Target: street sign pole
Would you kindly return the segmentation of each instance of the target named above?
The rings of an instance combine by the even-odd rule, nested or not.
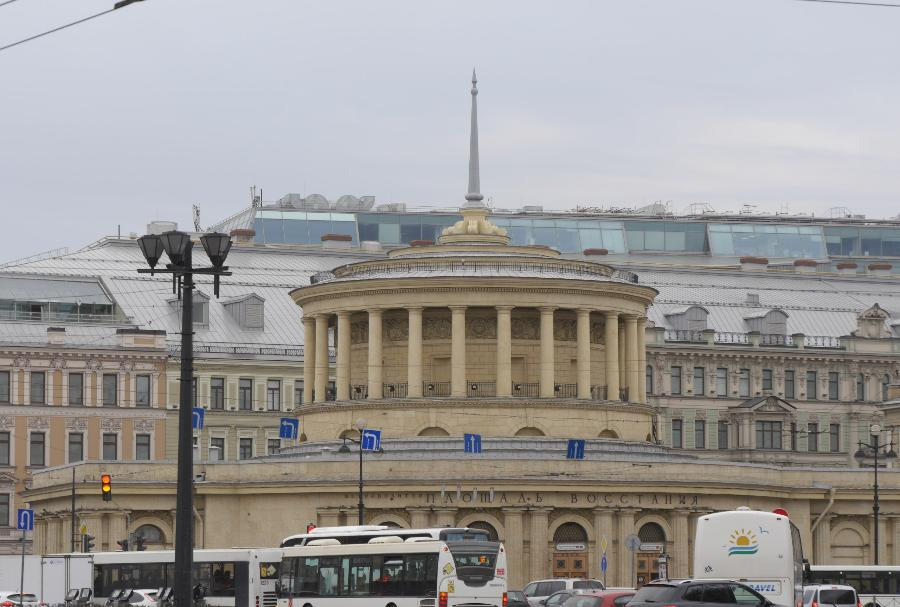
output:
[[[21,561],[19,603],[20,607],[24,607],[24,573],[25,563],[26,545],[25,547],[27,531],[26,529],[22,529],[22,539],[21,537],[22,544]]]

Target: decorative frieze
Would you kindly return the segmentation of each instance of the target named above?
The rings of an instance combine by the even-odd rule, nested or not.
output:
[[[383,337],[389,341],[407,341],[409,333],[408,326],[408,320],[404,318],[385,318],[383,321]]]
[[[48,417],[28,417],[27,428],[30,430],[45,430],[49,429],[50,425]]]
[[[122,428],[122,423],[121,419],[118,419],[105,417],[101,419],[101,430],[106,431],[120,431]]]
[[[537,340],[540,336],[540,326],[539,319],[535,318],[513,318],[511,322],[511,331],[513,339]]]
[[[15,418],[8,416],[0,416],[0,430],[12,430],[15,426]]]
[[[466,337],[473,339],[497,339],[497,323],[495,317],[476,317],[467,319],[466,328]]]
[[[135,432],[149,432],[153,430],[155,426],[154,420],[150,419],[138,419],[134,421],[134,428]]]
[[[368,321],[359,321],[357,322],[352,322],[350,326],[351,344],[359,344],[368,342]]]
[[[577,337],[577,322],[573,319],[554,319],[554,339],[558,341],[576,341]]]
[[[88,424],[86,418],[78,417],[71,418],[66,418],[66,430],[76,430],[83,431],[87,429]]]
[[[451,335],[451,320],[444,318],[433,318],[423,320],[423,338],[427,340],[432,339],[450,339]]]

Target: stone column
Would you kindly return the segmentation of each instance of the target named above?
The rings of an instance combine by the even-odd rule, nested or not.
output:
[[[315,372],[315,321],[313,317],[303,316],[304,336],[304,374],[303,401],[307,404],[313,402],[313,396]]]
[[[86,527],[86,534],[94,536],[95,550],[100,551],[105,550],[104,543],[108,539],[102,537],[102,525],[101,514],[94,512],[92,513],[83,513],[79,515],[80,526]],[[115,550],[117,547],[113,540],[110,545],[107,546],[109,550]],[[49,544],[47,549],[50,549]]]
[[[435,523],[437,527],[453,527],[455,524],[455,519],[458,508],[453,507],[442,507],[440,508],[435,508],[434,511],[436,519]]]
[[[467,396],[466,375],[466,306],[455,306],[450,306],[452,318],[451,337],[451,398],[463,398]]]
[[[45,554],[53,552],[47,549],[48,520],[41,518],[36,518],[34,525],[34,530],[32,534],[32,554]],[[80,542],[77,548],[80,552]]]
[[[512,306],[497,306],[497,355],[496,396],[501,397],[509,397],[512,393],[511,360],[511,316]]]
[[[894,564],[900,563],[900,517],[891,517],[891,542],[892,546],[891,553],[891,558],[890,562]]]
[[[638,372],[637,376],[638,382],[639,403],[647,403],[646,382],[646,368],[647,364],[646,353],[646,317],[642,317],[638,320],[637,327],[637,343],[638,365]],[[687,377],[693,377],[689,373]]]
[[[322,402],[326,400],[326,396],[329,370],[328,339],[328,329],[329,315],[321,314],[315,317],[315,323],[316,341],[315,346],[316,350],[315,359],[315,402]]]
[[[410,524],[411,528],[416,528],[418,529],[431,527],[430,521],[431,517],[431,508],[407,508],[407,511],[410,515]]]
[[[577,312],[577,397],[580,399],[591,399],[591,355],[590,332],[590,310],[586,309],[579,309]]]
[[[336,399],[340,401],[350,400],[350,371],[351,349],[350,318],[351,314],[349,311],[342,311],[337,313],[337,328],[336,377]]]
[[[317,526],[327,527],[340,525],[340,517],[341,513],[339,508],[321,508],[316,510],[317,518]]]
[[[619,345],[618,312],[608,310],[605,314],[604,343],[605,341],[605,370],[607,389],[607,400],[619,400],[620,373],[619,366]]]
[[[624,318],[620,315],[617,322],[618,336],[618,354],[619,376],[619,383],[620,389],[626,388],[628,383],[626,356],[626,348],[625,327]],[[617,395],[616,400],[620,400]]]
[[[548,548],[549,538],[548,533],[550,508],[535,508],[530,510],[530,549],[531,562],[529,579],[536,579],[550,577],[549,562],[549,552]]]
[[[831,561],[831,520],[833,515],[827,514],[820,520],[813,533],[813,540],[812,563],[816,565],[829,564]]]
[[[634,554],[626,548],[626,539],[630,534],[635,533],[635,509],[624,508],[618,511],[618,519],[615,575],[614,579],[617,586],[626,587],[634,587],[634,583],[636,579],[634,558]]]
[[[890,539],[888,532],[887,517],[880,513],[878,527],[879,540],[878,547],[878,562],[881,564],[889,564],[888,558],[888,546]],[[874,563],[874,544],[871,550],[873,559],[869,561]],[[872,524],[873,535],[871,536],[874,540],[874,517],[873,515]]]
[[[525,570],[523,536],[523,523],[522,518],[523,510],[519,508],[503,508],[504,518],[505,535],[503,539],[507,554],[508,583],[511,588],[522,588],[528,580],[525,575]]]
[[[111,550],[116,550],[118,540],[128,539],[129,536],[127,528],[128,512],[109,512],[106,515],[108,526],[108,532],[109,536],[107,539]]]
[[[369,316],[368,329],[368,399],[379,399],[383,398],[383,382],[382,333],[382,309],[370,309],[368,312]]]
[[[422,342],[423,312],[423,307],[407,307],[408,314],[407,385],[407,395],[412,398],[421,398],[422,394],[423,340]]]
[[[554,388],[555,384],[554,337],[554,307],[540,307],[540,398],[553,398],[555,394]]]
[[[638,374],[638,325],[636,316],[628,316],[625,320],[625,333],[626,349],[625,360],[628,395],[628,401],[635,402],[639,401]]]
[[[588,572],[588,577],[593,577],[598,576],[607,586],[607,580],[603,579],[605,577],[600,569],[599,562],[600,558],[604,553],[604,545],[608,563],[612,565],[613,557],[614,531],[614,510],[606,508],[595,508],[593,511],[593,520],[596,537],[596,549],[598,565],[595,569]]]
[[[62,548],[61,529],[61,521],[59,516],[53,515],[45,519],[47,523],[47,548],[52,553],[58,553],[63,552],[69,548]]]
[[[672,512],[671,522],[673,531],[673,552],[672,559],[669,565],[669,576],[672,578],[688,578],[690,566],[689,557],[689,534],[688,525],[689,511],[678,509]]]

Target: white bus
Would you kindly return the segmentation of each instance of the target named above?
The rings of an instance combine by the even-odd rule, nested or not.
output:
[[[783,607],[802,607],[804,563],[800,533],[796,526],[792,524],[784,510],[779,509],[774,512],[753,511],[745,507],[732,511],[721,512],[703,516],[698,520],[695,538],[694,578],[730,579],[742,582],[761,594],[774,604]]]
[[[200,585],[204,588],[206,604],[215,607],[276,607],[278,570],[281,559],[281,549],[233,549],[211,550],[194,550],[194,563],[193,586]],[[94,604],[104,605],[113,591],[125,589],[154,589],[174,586],[174,550],[158,551],[107,552],[93,554],[93,577]]]
[[[815,565],[810,567],[808,584],[829,584],[848,585],[857,590],[861,607],[900,607],[900,566],[835,565]]]
[[[391,527],[383,525],[344,526],[330,527],[315,527],[310,525],[306,533],[293,535],[286,538],[281,543],[281,547],[301,546],[313,540],[322,539],[336,539],[342,544],[365,543],[376,537],[395,536],[405,539],[416,537],[438,539],[444,541],[491,541],[488,531],[482,529],[445,527],[413,529]]]
[[[367,544],[340,544],[335,538],[314,541],[304,546],[283,549],[278,607],[451,607],[459,605],[486,607],[503,607],[506,603],[507,579],[505,550],[502,544],[494,542],[445,542],[428,538],[414,538],[405,541],[394,536],[378,538]]]

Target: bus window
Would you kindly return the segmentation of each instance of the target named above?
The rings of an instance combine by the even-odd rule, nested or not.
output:
[[[482,541],[487,542],[491,540],[488,532],[474,529],[463,530],[462,528],[457,530],[440,531],[439,538],[443,541]]]
[[[318,576],[318,596],[337,596],[339,593],[339,557],[323,557],[319,559]]]
[[[342,583],[341,594],[344,596],[369,596],[372,577],[372,556],[346,556],[341,558],[342,564]]]
[[[401,594],[403,574],[403,557],[399,555],[395,556],[384,556],[383,559],[381,579],[381,594],[385,596],[397,596]]]
[[[211,583],[209,586],[209,596],[234,596],[234,563],[215,563],[212,570]],[[210,568],[209,563],[205,567]]]
[[[438,556],[434,554],[415,554],[406,556],[403,582],[404,590],[403,594],[407,596],[429,596],[437,586],[437,564]]]

